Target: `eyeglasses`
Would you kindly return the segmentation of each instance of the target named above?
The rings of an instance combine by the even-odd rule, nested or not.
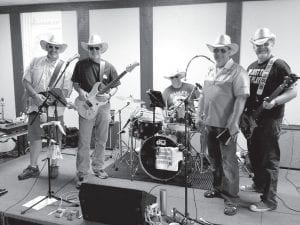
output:
[[[179,77],[180,76],[176,75],[172,77],[170,77],[170,79],[179,78]]]
[[[213,53],[215,53],[215,54],[219,52],[223,53],[223,54],[227,52],[227,49],[223,48],[214,48]]]
[[[57,50],[60,48],[58,46],[48,45],[48,48],[51,49],[55,48]]]
[[[93,49],[98,50],[101,48],[99,47],[88,47],[88,48],[91,52]]]

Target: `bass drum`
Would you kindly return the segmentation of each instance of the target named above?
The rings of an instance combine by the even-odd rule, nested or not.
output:
[[[179,149],[178,145],[171,139],[166,136],[157,135],[146,139],[141,148],[139,155],[140,164],[145,173],[155,180],[167,181],[172,179],[179,174],[181,170],[183,157],[183,153]]]

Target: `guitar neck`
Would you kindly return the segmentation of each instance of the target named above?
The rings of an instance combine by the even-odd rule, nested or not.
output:
[[[279,86],[278,86],[274,92],[268,97],[267,102],[270,102],[278,96],[285,88],[284,89],[284,84],[283,84]],[[253,114],[253,118],[256,119],[258,118],[264,109],[262,103],[254,112]]]
[[[106,86],[102,89],[100,90],[99,91],[100,94],[104,94],[105,93],[120,80],[127,72],[126,70],[124,71],[116,78],[112,81]]]

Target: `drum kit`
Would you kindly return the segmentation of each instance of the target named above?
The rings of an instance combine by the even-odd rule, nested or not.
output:
[[[130,114],[130,117],[123,127],[121,123],[121,111],[131,103],[146,104],[142,100],[136,99],[130,96],[126,98],[122,97],[116,97],[119,99],[127,102],[126,106],[117,111],[119,114],[119,123],[120,127],[119,136],[119,157],[115,157],[114,167],[117,171],[120,163],[125,159],[130,170],[130,174],[132,181],[140,165],[141,169],[150,177],[155,180],[166,181],[173,179],[181,172],[184,164],[184,149],[190,149],[195,150],[197,157],[195,157],[196,161],[190,164],[195,166],[195,170],[202,172],[204,172],[203,162],[203,158],[206,157],[206,147],[202,139],[205,137],[204,132],[201,131],[200,137],[200,154],[190,143],[190,141],[186,141],[186,138],[191,138],[195,133],[199,133],[200,131],[195,128],[194,120],[190,118],[188,124],[176,122],[176,119],[170,116],[174,114],[157,107],[152,111],[139,106]],[[128,125],[128,142],[122,141],[122,134],[125,133],[125,129]],[[130,153],[125,157],[124,151]],[[188,142],[189,147],[185,146]]]

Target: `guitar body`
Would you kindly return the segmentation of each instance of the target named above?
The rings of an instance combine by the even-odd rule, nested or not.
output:
[[[241,117],[240,127],[242,132],[246,139],[250,139],[252,135],[254,130],[257,126],[256,120],[250,115],[246,115],[244,112]]]
[[[133,63],[128,66],[127,66],[125,71],[124,71],[116,78],[107,85],[106,86],[101,82],[99,82],[95,83],[92,89],[88,95],[88,99],[84,101],[80,100],[78,96],[75,100],[75,107],[72,108],[74,108],[78,111],[79,115],[88,120],[95,118],[96,115],[99,108],[100,107],[108,102],[108,100],[104,101],[101,101],[101,97],[104,93],[109,92],[110,88],[114,87],[114,86],[127,72],[131,72],[135,67],[139,65],[138,61]]]
[[[97,114],[99,107],[107,103],[107,101],[101,102],[97,100],[97,95],[103,84],[100,82],[98,82],[94,84],[94,85],[88,96],[88,99],[85,101],[80,100],[78,96],[75,100],[75,106],[80,116],[84,118],[89,120],[94,118]]]
[[[256,121],[257,121],[264,110],[263,105],[261,104],[254,110],[250,114],[246,115],[245,113],[242,114],[241,119],[240,126],[241,130],[246,138],[250,139],[253,133],[254,128],[258,126],[257,125]],[[285,78],[282,84],[278,86],[270,96],[265,98],[264,101],[270,102],[283,92],[288,88],[295,83],[298,78],[295,74],[290,74],[289,76]]]

